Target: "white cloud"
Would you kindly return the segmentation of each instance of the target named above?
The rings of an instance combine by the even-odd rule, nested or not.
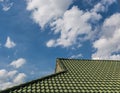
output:
[[[47,47],[51,47],[55,45],[55,40],[50,40],[46,43]]]
[[[23,73],[19,73],[14,79],[13,82],[16,83],[22,83],[26,77],[27,76]]]
[[[79,45],[81,45],[81,42],[83,42],[86,40],[91,40],[95,38],[95,32],[96,34],[97,25],[93,30],[93,24],[95,25],[102,17],[101,18],[100,12],[104,12],[108,10],[108,7],[112,4],[116,2],[116,0],[102,0],[100,1],[95,5],[92,7],[94,8],[88,11],[84,11],[79,9],[75,6],[74,5],[71,9],[67,10],[70,5],[71,3],[72,5],[73,0],[27,0],[27,10],[32,12],[32,19],[42,28],[44,28],[46,24],[50,25],[51,29],[53,30],[54,34],[57,34],[57,38],[53,39],[50,39],[46,44],[47,47],[57,47],[55,46],[69,47],[77,44]],[[93,2],[93,0],[89,0],[89,4]],[[88,1],[88,0],[85,0],[85,2]],[[78,43],[79,41],[79,44]]]
[[[16,70],[10,71],[4,70],[6,69],[1,69],[0,72],[0,83],[2,83],[13,78],[16,74],[18,72]]]
[[[2,7],[3,11],[7,11],[10,10],[10,9],[13,5],[13,3],[7,3],[9,4],[4,4],[2,5],[3,9]]]
[[[6,48],[12,48],[16,46],[16,44],[9,38],[11,37],[7,37],[7,39],[5,45]]]
[[[105,10],[105,6],[101,3],[97,3],[99,4],[96,4],[92,10],[92,11],[99,12],[104,12]]]
[[[5,90],[3,89],[9,88],[15,85],[11,82],[5,82],[0,85],[0,90]]]
[[[98,12],[103,12],[107,11],[109,6],[117,1],[115,0],[101,0],[101,1],[97,3],[91,11]]]
[[[92,9],[89,11],[85,11],[81,10],[74,6],[73,5],[72,9],[65,11],[64,15],[60,18],[51,23],[52,30],[54,31],[54,34],[58,34],[58,33],[60,34],[58,38],[51,41],[51,40],[46,43],[51,45],[48,47],[52,47],[59,46],[68,47],[78,44],[78,45],[80,44],[81,46],[81,42],[84,42],[86,40],[92,40],[96,37],[95,33],[96,34],[97,24],[95,28],[96,29],[92,29],[93,24],[99,23],[98,22],[102,17],[99,13],[99,12],[103,12],[107,11],[108,7],[112,4],[116,2],[116,0],[101,0],[100,2],[95,5],[94,5],[93,9]],[[99,27],[99,24],[98,25]]]
[[[26,60],[24,58],[20,58],[10,63],[10,65],[16,68],[20,68],[22,66],[26,63]]]
[[[83,41],[91,38],[91,37],[94,32],[92,31],[91,22],[94,23],[102,18],[101,17],[99,14],[98,14],[94,12],[85,12],[81,10],[80,10],[76,7],[71,8],[73,9],[68,10],[64,13],[63,17],[58,19],[55,21],[51,23],[51,28],[52,26],[55,34],[60,33],[60,37],[52,42],[52,43],[51,42],[51,40],[47,42],[49,43],[46,44],[49,44],[50,42],[51,44],[51,45],[52,48],[52,45],[55,46],[59,46],[68,47],[73,45],[74,44],[78,43],[78,41],[83,40]]]
[[[6,69],[1,69],[0,72],[0,90],[7,89],[5,88],[11,87],[15,85],[17,85],[24,82],[24,81],[26,77],[27,76],[23,73],[18,73],[18,71],[16,70],[7,71]]]
[[[14,3],[9,0],[0,0],[0,1],[2,8],[3,11],[6,11],[10,10],[13,5],[13,4]]]
[[[54,20],[64,14],[64,13],[68,8],[69,6],[72,2],[72,0],[27,0],[27,9],[28,11],[32,11],[32,16],[33,20],[43,28],[45,25],[46,24],[52,20]]]
[[[0,83],[4,82],[5,81],[7,76],[6,77],[7,73],[6,75],[7,71],[3,69],[1,69],[0,72]]]
[[[105,6],[105,4],[110,5],[116,2],[118,0],[101,0],[101,4],[102,2]]]
[[[73,55],[69,58],[76,58],[74,59],[79,58],[83,57],[82,54],[76,54],[78,55]]]
[[[94,59],[112,59],[117,60],[119,59],[120,61],[120,40],[119,42],[120,38],[120,13],[118,13],[113,15],[109,18],[107,18],[103,24],[102,29],[102,34],[100,38],[93,43],[93,47],[96,49],[98,50],[92,55],[93,60]]]
[[[91,4],[95,1],[91,0],[82,0],[82,2],[86,4],[87,3],[89,5],[93,5]]]
[[[17,70],[13,70],[7,69],[9,70],[5,69],[0,69],[0,90],[6,89],[7,88],[12,87],[19,84],[24,82],[26,77],[27,77],[25,73],[21,73]],[[16,68],[18,68],[22,66],[26,61],[25,59],[21,58],[17,60],[16,60],[9,64]]]
[[[12,70],[14,71],[9,71],[8,74],[9,77],[11,78],[15,77],[13,76],[19,71],[15,70]]]

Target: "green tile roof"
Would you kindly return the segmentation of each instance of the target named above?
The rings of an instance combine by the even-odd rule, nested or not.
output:
[[[56,69],[56,73],[39,79],[11,88],[5,90],[0,92],[1,93],[72,93],[91,92],[120,92],[120,61],[106,60],[86,60],[68,59],[57,59]]]

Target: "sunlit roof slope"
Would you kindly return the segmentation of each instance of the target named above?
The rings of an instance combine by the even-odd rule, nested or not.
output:
[[[120,61],[106,60],[86,60],[70,59],[66,59],[60,58],[62,59],[57,59],[56,65],[55,74],[50,75],[33,81],[11,88],[10,88],[0,92],[3,93],[75,93],[88,92],[88,93],[92,92],[96,93],[94,92],[120,92]]]

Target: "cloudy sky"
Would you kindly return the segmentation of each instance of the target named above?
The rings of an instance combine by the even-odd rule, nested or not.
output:
[[[105,59],[120,60],[120,0],[0,0],[0,89],[4,89],[18,84],[32,80],[49,74],[54,73],[55,65],[56,58],[68,58],[91,59]]]

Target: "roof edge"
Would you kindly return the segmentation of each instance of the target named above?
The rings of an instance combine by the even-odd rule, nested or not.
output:
[[[45,76],[38,79],[33,80],[19,85],[14,86],[10,88],[4,89],[6,90],[1,90],[0,93],[6,93],[7,91],[11,91],[15,89],[18,89],[19,87],[23,87],[29,84],[34,83],[39,80],[42,80],[47,79],[51,77],[56,76],[60,74],[65,73],[67,71],[62,71],[57,73],[56,73]]]

